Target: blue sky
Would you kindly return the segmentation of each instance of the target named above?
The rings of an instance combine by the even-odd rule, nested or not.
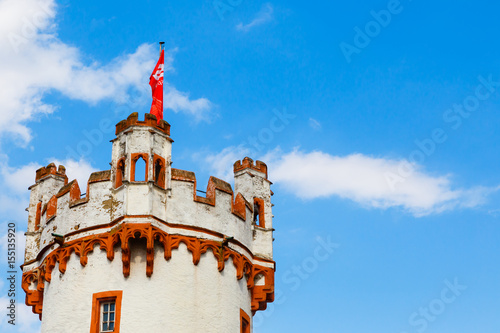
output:
[[[500,63],[498,6],[490,1],[427,1],[422,0],[337,2],[305,1],[146,1],[139,3],[111,1],[0,0],[0,187],[0,226],[7,231],[7,221],[16,221],[21,247],[27,219],[28,186],[34,181],[34,170],[53,161],[65,164],[71,177],[84,184],[91,171],[109,169],[113,125],[133,112],[148,113],[150,103],[149,76],[158,57],[158,40],[166,41],[165,118],[172,126],[174,167],[196,172],[202,190],[211,174],[231,181],[231,163],[247,155],[268,163],[273,187],[277,302],[254,318],[254,332],[398,333],[427,332],[499,332],[500,297],[499,153]],[[19,324],[13,329],[2,319],[1,332],[38,332],[38,320],[27,307],[19,306]],[[7,304],[7,283],[2,278],[0,304]],[[22,292],[17,295],[19,303],[25,302]],[[6,236],[0,240],[4,254]],[[4,258],[0,270],[7,272]]]

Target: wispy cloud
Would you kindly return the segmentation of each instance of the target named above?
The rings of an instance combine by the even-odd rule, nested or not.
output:
[[[26,165],[15,167],[9,166],[8,156],[0,155],[0,187],[5,190],[0,195],[0,213],[13,219],[22,221],[26,217],[25,208],[28,207],[30,193],[27,188],[35,183],[35,171],[43,165],[36,163],[30,163]],[[85,192],[87,182],[91,173],[97,170],[87,161],[82,158],[80,161],[69,159],[61,161],[54,158],[46,159],[45,165],[52,162],[58,165],[65,165],[69,180],[77,179],[83,193]]]
[[[338,197],[358,202],[362,207],[384,209],[397,207],[417,217],[464,208],[473,208],[482,205],[488,200],[488,196],[497,191],[500,187],[489,187],[457,188],[453,183],[450,175],[435,176],[426,172],[422,166],[414,165],[414,170],[406,179],[395,186],[387,181],[386,174],[395,173],[404,161],[395,159],[373,157],[360,154],[353,154],[346,156],[335,156],[321,151],[305,152],[298,150],[284,153],[277,149],[259,158],[267,163],[269,167],[270,179],[275,183],[281,185],[283,189],[302,199],[311,200],[321,198]],[[205,162],[212,166],[212,170],[215,174],[229,179],[232,172],[227,166],[231,166],[234,161],[241,159],[246,152],[239,147],[228,147],[219,153],[206,158]]]
[[[172,110],[177,113],[178,112],[185,112],[193,116],[195,121],[201,121],[203,120],[208,121],[212,118],[210,116],[209,118],[210,112],[213,108],[213,103],[205,98],[200,98],[195,100],[191,100],[188,93],[178,91],[176,88],[170,85],[165,85],[164,103],[164,107]]]
[[[98,170],[91,165],[91,163],[82,158],[78,161],[71,159],[62,160],[58,160],[54,158],[46,160],[50,163],[54,163],[57,165],[61,165],[65,166],[67,175],[69,181],[76,179],[83,193],[86,191],[88,179],[92,173]]]
[[[250,151],[249,149],[242,146],[232,146],[224,149],[218,153],[214,154],[204,152],[196,156],[198,157],[201,156],[200,160],[202,160],[204,165],[208,166],[209,171],[215,176],[219,178],[223,179],[227,181],[231,181],[233,174],[233,170],[232,166],[235,161],[240,160],[246,156],[249,155]]]
[[[263,5],[262,9],[258,12],[256,16],[251,22],[247,24],[239,23],[236,27],[236,29],[240,31],[247,32],[256,27],[267,23],[272,21],[274,18],[274,10],[273,6],[269,3],[267,3]]]
[[[0,187],[4,190],[0,194],[0,212],[4,217],[7,216],[12,219],[19,221],[24,221],[27,217],[25,210],[29,203],[29,194],[28,187],[35,182],[35,172],[40,166],[39,164],[33,163],[18,167],[13,167],[9,166],[9,161],[7,156],[2,154],[0,157]]]
[[[19,145],[25,145],[33,138],[26,123],[41,116],[52,113],[57,109],[56,105],[45,102],[44,98],[48,93],[56,91],[68,98],[94,104],[104,100],[111,100],[119,103],[128,101],[131,90],[147,89],[149,76],[157,60],[157,51],[155,46],[148,44],[140,45],[133,53],[121,55],[104,64],[86,61],[89,56],[84,54],[76,47],[66,44],[58,38],[56,21],[57,9],[55,0],[0,0],[0,42],[2,46],[0,53],[0,121],[0,137],[5,136],[16,138]],[[209,101],[203,98],[191,100],[188,93],[180,92],[170,85],[165,97],[165,105],[177,112],[186,112],[198,118],[203,118],[212,105]],[[165,72],[173,71],[173,55],[177,49],[173,49],[165,56]],[[144,93],[144,105],[150,102]]]
[[[313,118],[309,118],[309,126],[313,129],[317,131],[321,130],[322,126],[322,124],[317,120]]]

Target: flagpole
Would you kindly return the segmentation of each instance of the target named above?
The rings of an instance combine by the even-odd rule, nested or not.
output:
[[[165,43],[166,42],[159,42],[160,46],[160,53],[161,55],[162,48]]]

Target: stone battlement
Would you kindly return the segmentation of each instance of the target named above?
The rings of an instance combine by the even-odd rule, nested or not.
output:
[[[214,206],[216,205],[216,190],[232,195],[231,202],[231,212],[244,221],[246,220],[246,208],[253,213],[253,205],[246,199],[245,199],[241,193],[237,193],[235,200],[234,197],[234,193],[230,184],[222,180],[212,176],[210,178],[207,186],[206,197],[204,197],[197,195],[196,184],[196,178],[193,172],[177,169],[172,169],[172,180],[191,182],[194,184],[193,189],[193,201]]]
[[[126,181],[117,189],[113,189],[110,170],[95,172],[89,178],[84,196],[76,179],[65,184],[61,182],[61,187],[52,195],[37,205],[33,229],[41,232],[40,245],[44,246],[53,240],[52,233],[65,234],[79,229],[108,224],[123,216],[135,216],[142,215],[154,216],[166,221],[175,221],[182,224],[209,228],[224,234],[238,235],[245,239],[246,229],[250,229],[253,223],[254,205],[241,193],[235,193],[229,183],[215,177],[210,177],[206,189],[205,196],[199,195],[195,173],[172,168],[171,177],[172,182],[169,195],[167,190],[156,186],[153,181],[145,182],[132,182]],[[132,208],[120,199],[131,195],[137,197]],[[250,241],[246,240],[247,246],[251,246]],[[185,211],[177,209],[184,206]],[[149,205],[154,199],[155,205]]]
[[[239,160],[234,163],[233,167],[234,173],[236,173],[246,169],[249,169],[254,170],[260,172],[264,174],[266,179],[268,178],[268,171],[267,166],[264,162],[257,160],[254,165],[254,161],[250,158],[246,157],[242,160],[244,161]]]
[[[145,115],[145,121],[138,121],[138,112],[133,113],[125,120],[120,121],[116,126],[116,130],[115,135],[117,135],[120,133],[133,126],[146,126],[155,128],[159,130],[167,135],[170,135],[170,124],[164,120],[160,120],[158,123],[156,116],[149,113]]]
[[[67,183],[66,169],[65,167],[61,165],[57,168],[55,164],[51,162],[48,166],[40,168],[36,171],[36,181],[38,181],[51,175],[58,176],[64,178]]]

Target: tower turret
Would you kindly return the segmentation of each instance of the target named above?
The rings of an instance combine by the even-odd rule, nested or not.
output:
[[[165,190],[170,191],[171,155],[173,141],[170,137],[170,125],[162,119],[159,123],[154,115],[146,114],[144,121],[138,121],[138,113],[133,113],[126,119],[117,124],[116,129],[117,138],[113,140],[111,179],[113,184],[115,200],[127,203],[116,212],[116,217],[124,215],[147,215],[151,214],[161,219],[166,219],[166,205]],[[144,174],[139,174],[138,163],[144,163]],[[126,198],[134,198],[134,200],[126,200]]]
[[[254,162],[251,158],[247,157],[240,161],[235,162],[233,167],[234,171],[235,187],[235,191],[242,193],[244,197],[251,201],[253,205],[253,211],[252,220],[254,240],[253,245],[254,252],[259,254],[264,257],[272,259],[273,255],[272,248],[273,237],[272,218],[273,220],[271,198],[273,193],[270,188],[271,183],[268,179],[267,165],[261,161]]]
[[[57,167],[52,163],[47,166],[41,168],[36,171],[35,184],[29,188],[31,192],[30,197],[30,201],[28,209],[28,227],[26,235],[26,249],[25,256],[26,260],[34,260],[39,250],[40,234],[40,226],[42,213],[46,215],[48,209],[48,216],[53,216],[56,207],[54,207],[55,201],[53,198],[63,186],[67,184],[68,180],[64,166]]]
[[[50,165],[37,171],[36,184],[32,186],[26,256],[23,266],[23,288],[26,292],[26,302],[42,320],[42,332],[229,332],[251,332],[252,316],[256,311],[265,309],[268,302],[273,301],[275,264],[272,257],[272,231],[271,192],[265,164],[248,158],[235,164],[235,191],[228,182],[211,176],[204,195],[199,195],[195,173],[171,167],[172,142],[169,124],[148,114],[141,122],[136,112],[117,124],[112,150],[111,169],[94,173],[90,176],[84,197],[76,180],[68,182],[64,168]],[[138,162],[145,165],[143,174],[139,174]]]

